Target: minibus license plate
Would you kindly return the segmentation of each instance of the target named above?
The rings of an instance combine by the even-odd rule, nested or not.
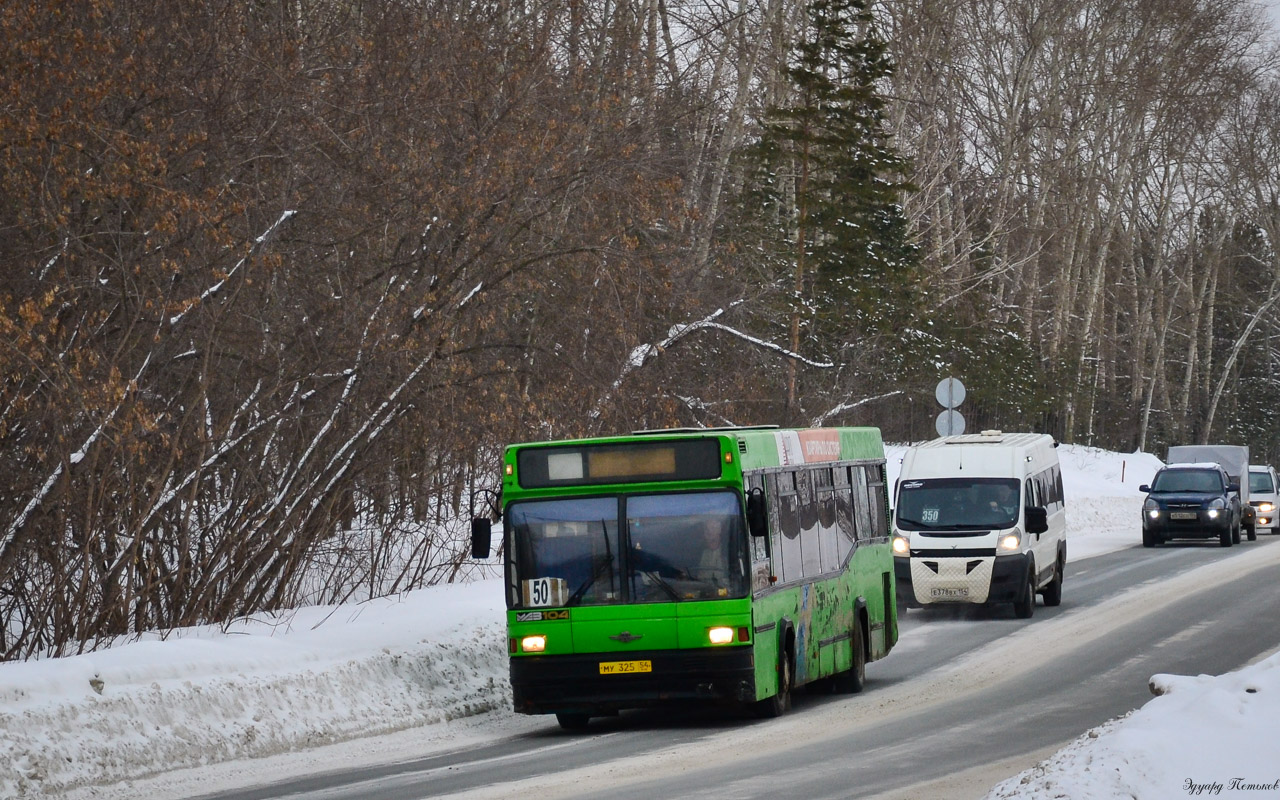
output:
[[[1181,520],[1195,520],[1198,516],[1196,512],[1170,512],[1170,519]]]
[[[644,673],[652,672],[652,663],[648,660],[638,660],[634,661],[599,662],[599,673],[602,675]]]
[[[968,598],[969,594],[968,588],[933,588],[931,591],[931,597],[945,599],[957,599]]]

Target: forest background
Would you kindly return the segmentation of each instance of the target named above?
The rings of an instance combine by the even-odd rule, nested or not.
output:
[[[1262,10],[1248,0],[821,0],[328,0],[14,3],[0,3],[0,621],[0,659],[19,659],[91,648],[118,635],[235,618],[258,610],[384,594],[468,575],[466,527],[473,489],[492,485],[504,443],[672,426],[874,424],[893,442],[934,436],[934,385],[947,375],[965,381],[968,427],[1043,430],[1062,440],[1125,451],[1207,440],[1250,444],[1256,463],[1280,460],[1280,251],[1280,45]]]

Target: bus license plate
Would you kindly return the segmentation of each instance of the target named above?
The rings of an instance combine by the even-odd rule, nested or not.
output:
[[[942,599],[963,599],[968,598],[969,594],[968,588],[932,588],[930,597]]]
[[[652,672],[652,666],[651,661],[645,660],[638,660],[634,661],[599,662],[599,671],[601,675],[644,673]]]
[[[1195,520],[1198,516],[1196,512],[1170,512],[1170,519],[1181,520]]]

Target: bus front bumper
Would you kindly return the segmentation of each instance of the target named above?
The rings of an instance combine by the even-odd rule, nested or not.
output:
[[[742,705],[755,699],[755,667],[752,647],[725,647],[716,649],[645,651],[575,655],[523,656],[511,658],[510,669],[514,711],[528,714],[565,713],[605,713],[624,709],[675,704],[694,701]],[[601,674],[601,663],[621,662],[650,662],[652,671],[621,674]]]

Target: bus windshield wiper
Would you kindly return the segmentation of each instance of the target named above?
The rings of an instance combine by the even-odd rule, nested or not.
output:
[[[641,573],[649,578],[670,596],[672,600],[681,600],[680,596],[669,583],[654,571],[645,571]]]
[[[581,598],[587,589],[591,587],[607,569],[611,574],[614,561],[610,540],[608,534],[607,520],[601,519],[601,526],[602,534],[604,539],[605,553],[600,564],[593,573],[570,597],[566,602],[566,606],[575,605]]]
[[[569,597],[565,604],[567,606],[572,606],[578,603],[584,594],[601,576],[607,572],[612,572],[613,562],[613,558],[611,554],[606,556],[602,556],[600,563],[592,575],[580,585],[578,589]]]

